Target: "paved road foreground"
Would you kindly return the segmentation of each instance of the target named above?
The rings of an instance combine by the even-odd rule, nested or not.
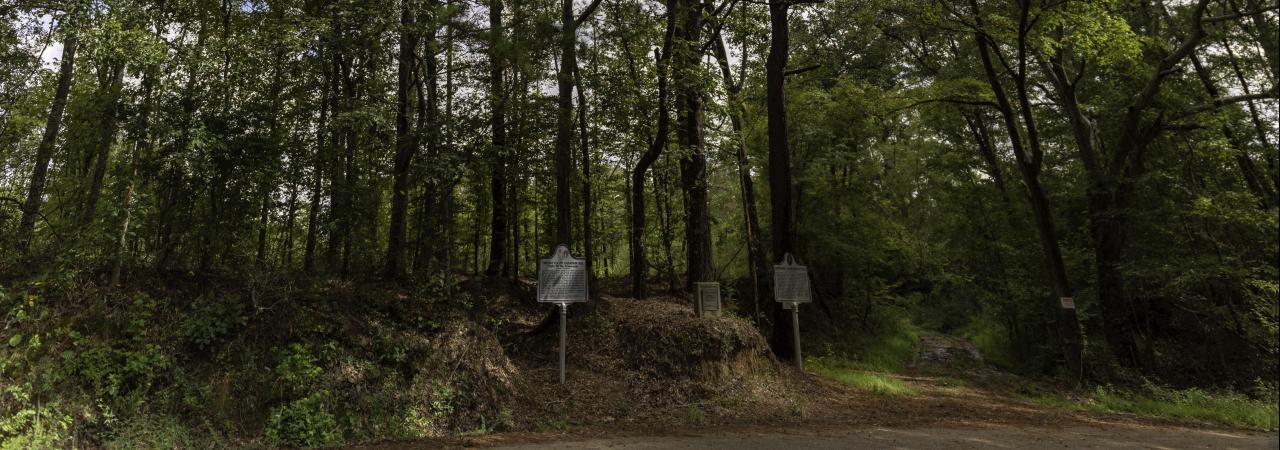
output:
[[[1152,427],[1102,427],[1074,426],[1061,428],[1011,427],[989,427],[969,429],[945,428],[894,429],[886,428],[869,428],[856,430],[825,432],[767,433],[737,433],[727,432],[686,436],[643,436],[596,439],[499,447],[505,449],[730,449],[739,450],[797,449],[1117,449],[1278,449],[1280,441],[1275,433],[1207,430],[1199,429]]]

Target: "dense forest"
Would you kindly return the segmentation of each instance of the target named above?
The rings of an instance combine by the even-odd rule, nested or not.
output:
[[[801,320],[824,324],[804,345],[846,352],[909,328],[966,337],[1004,370],[1083,383],[1151,382],[1242,390],[1275,385],[1280,313],[1280,122],[1278,8],[1275,0],[593,0],[546,2],[515,0],[4,0],[0,5],[0,306],[7,346],[26,349],[36,329],[50,342],[123,338],[103,360],[37,370],[39,360],[90,358],[84,343],[74,353],[7,350],[0,364],[0,412],[7,416],[72,382],[120,409],[153,393],[160,373],[238,332],[210,332],[200,344],[148,353],[142,328],[168,328],[164,314],[138,313],[188,306],[198,315],[233,317],[218,330],[241,330],[268,306],[261,291],[283,298],[325,283],[400,289],[448,311],[480,310],[466,289],[535,279],[537,260],[562,243],[587,260],[593,292],[633,298],[688,294],[694,282],[721,281],[727,310],[757,326],[781,361],[792,355],[791,314],[771,299],[772,267],[789,252],[809,266],[814,295]],[[30,421],[14,415],[0,422],[0,435],[19,433]],[[229,292],[246,307],[221,305],[218,292]]]

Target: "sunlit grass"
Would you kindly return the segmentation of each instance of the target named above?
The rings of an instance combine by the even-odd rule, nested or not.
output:
[[[860,390],[881,395],[911,395],[916,392],[900,380],[891,377],[884,374],[859,369],[854,363],[833,358],[808,358],[805,366],[822,376]]]
[[[1033,402],[1041,405],[1094,412],[1120,412],[1152,417],[1180,419],[1232,426],[1271,430],[1280,428],[1280,409],[1275,402],[1256,400],[1235,392],[1215,393],[1199,389],[1178,390],[1149,386],[1140,391],[1126,391],[1110,388],[1101,387],[1078,400],[1056,395],[1049,395],[1028,398]]]
[[[898,372],[903,370],[908,362],[912,360],[919,350],[920,331],[910,321],[900,318],[887,318],[881,326],[877,327],[878,331],[863,335],[842,338],[836,343],[828,343],[825,348],[818,350],[815,354],[826,355],[818,359],[831,363],[838,361],[839,367],[874,372]]]

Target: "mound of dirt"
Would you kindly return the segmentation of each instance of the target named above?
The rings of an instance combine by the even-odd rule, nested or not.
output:
[[[516,407],[516,427],[534,430],[553,430],[576,424],[625,423],[712,423],[748,413],[756,417],[794,415],[797,392],[794,377],[782,376],[788,369],[772,358],[765,339],[748,322],[736,317],[695,318],[687,301],[672,298],[630,299],[606,297],[597,302],[595,313],[569,318],[566,384],[558,383],[558,328],[523,337],[513,336],[509,352],[519,371],[524,394]]]
[[[622,348],[616,349],[632,370],[645,371],[656,377],[699,380],[713,383],[734,375],[774,376],[777,371],[764,338],[748,323],[740,318],[728,316],[696,318],[687,303],[677,304],[669,299],[640,301],[629,299],[612,299],[609,319],[615,321]]]

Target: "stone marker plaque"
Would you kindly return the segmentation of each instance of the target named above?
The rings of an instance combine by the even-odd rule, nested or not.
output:
[[[720,286],[718,282],[695,282],[695,288],[702,314],[705,315],[720,315],[721,309],[721,303]]]
[[[783,263],[774,265],[774,293],[775,301],[786,303],[808,303],[812,301],[812,295],[806,266],[797,264],[794,257],[789,253],[784,255]]]
[[[1060,299],[1061,305],[1063,309],[1075,309],[1074,301],[1073,297],[1061,297]]]
[[[538,271],[537,298],[538,302],[557,303],[584,302],[588,301],[587,273],[585,260],[572,257],[567,246],[559,245],[551,257],[539,259]]]

